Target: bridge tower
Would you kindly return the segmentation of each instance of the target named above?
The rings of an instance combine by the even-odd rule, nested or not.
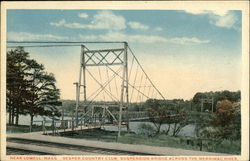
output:
[[[81,45],[80,69],[78,82],[74,83],[76,86],[76,101],[75,114],[76,126],[78,126],[79,120],[79,112],[81,108],[84,116],[91,115],[93,116],[93,112],[95,107],[94,102],[87,99],[88,95],[88,84],[86,80],[87,76],[86,72],[89,72],[89,75],[99,84],[100,90],[98,91],[105,91],[111,98],[113,93],[110,93],[105,89],[110,82],[110,80],[105,83],[98,81],[88,69],[88,68],[103,67],[109,67],[112,71],[112,66],[120,66],[122,71],[121,82],[120,94],[119,105],[118,104],[119,110],[119,116],[118,120],[115,117],[105,104],[101,105],[101,104],[98,105],[103,107],[103,112],[102,117],[104,117],[104,112],[107,111],[111,116],[114,120],[118,121],[118,137],[120,135],[122,123],[122,118],[126,117],[127,130],[129,130],[129,122],[128,113],[129,103],[128,68],[128,53],[127,55],[128,46],[127,42],[123,42],[123,48],[90,50],[84,45]],[[92,114],[86,110],[92,109]],[[83,104],[79,102],[82,100]],[[103,121],[105,121],[105,117],[104,119]]]

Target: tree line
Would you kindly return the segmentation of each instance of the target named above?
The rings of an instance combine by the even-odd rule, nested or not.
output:
[[[29,53],[25,51],[23,47],[18,47],[7,52],[7,59],[6,82],[7,87],[6,90],[6,107],[9,114],[8,118],[8,125],[14,125],[12,124],[19,125],[19,115],[29,115],[31,119],[30,123],[32,126],[34,116],[40,115],[43,116],[51,116],[53,115],[60,116],[58,106],[61,106],[60,97],[60,90],[55,86],[56,80],[54,74],[46,72],[44,65],[40,64],[34,59],[30,58]]]
[[[163,134],[174,136],[178,135],[182,128],[189,124],[195,125],[195,135],[194,140],[198,139],[200,148],[202,151],[202,146],[206,146],[208,149],[213,151],[215,147],[222,143],[225,140],[229,141],[232,146],[234,141],[238,142],[241,138],[241,96],[240,91],[233,92],[229,91],[218,91],[216,92],[212,92],[196,93],[192,100],[187,101],[181,100],[183,99],[165,100],[149,99],[144,103],[144,107],[147,111],[151,117],[150,120],[154,126],[144,124],[140,127],[143,133],[150,136],[154,135]],[[204,105],[201,105],[204,103],[203,99],[212,99],[213,101],[209,102]],[[165,129],[161,130],[163,124],[167,125]],[[201,111],[201,106],[204,106],[204,110]],[[215,108],[211,108],[212,105]]]

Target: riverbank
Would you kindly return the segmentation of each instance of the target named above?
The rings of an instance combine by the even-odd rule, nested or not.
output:
[[[88,130],[83,132],[64,135],[63,137],[67,137],[71,138],[82,139],[94,140],[106,142],[116,142],[129,144],[142,145],[156,146],[161,147],[168,147],[184,149],[189,150],[196,150],[198,151],[202,149],[202,151],[212,152],[216,152],[232,154],[236,154],[236,155],[240,154],[241,148],[241,144],[240,140],[233,141],[225,140],[224,140],[219,144],[212,147],[211,144],[211,140],[202,140],[202,148],[201,145],[201,140],[196,138],[190,137],[184,137],[180,136],[176,137],[170,136],[163,134],[158,135],[154,136],[149,136],[141,134],[123,132],[121,133],[121,137],[117,138],[117,132],[113,131],[108,131],[100,129],[95,129],[93,130]]]
[[[118,139],[118,142],[123,143],[136,144],[140,144],[154,146],[168,147],[184,149],[191,150],[200,150],[201,148],[201,140],[199,139],[188,137],[179,137],[181,136],[176,137],[170,136],[163,134],[151,137],[145,136],[147,135],[133,134],[125,134]],[[211,143],[211,140],[203,140],[202,143],[202,151],[213,152],[223,153],[234,154],[239,155],[241,151],[241,141],[239,140],[234,141],[224,140],[219,144],[214,146],[215,147],[211,147],[211,144],[208,144],[208,142]]]

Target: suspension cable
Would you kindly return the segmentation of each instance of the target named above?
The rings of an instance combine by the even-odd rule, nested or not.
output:
[[[98,71],[100,79],[100,84],[102,84],[102,78],[100,70],[100,67],[98,65]],[[105,98],[105,94],[103,92],[103,96],[104,102],[106,99]]]
[[[118,99],[114,96],[113,95],[113,94],[106,90],[102,84],[90,73],[92,72],[88,72],[90,71],[86,68],[86,70],[93,79],[101,86],[108,95],[112,98],[113,97],[119,101],[119,99]]]
[[[133,56],[131,65],[130,69],[128,81],[130,80],[132,70],[134,62],[134,58]]]
[[[152,85],[164,100],[166,99],[164,97],[160,92],[155,86],[144,70],[138,60],[135,56],[135,55],[129,46],[128,47],[128,48],[131,53],[135,58],[136,62],[137,62],[141,69],[148,79]]]
[[[137,66],[135,76],[133,86],[135,86],[136,78],[137,80],[138,68],[138,64]],[[134,90],[134,89],[133,87],[132,92],[130,98],[130,102],[131,102]]]
[[[144,83],[145,85],[143,89],[143,93],[145,93],[145,89],[147,85],[147,76]]]
[[[115,82],[116,92],[118,96],[118,89],[116,80],[116,76],[115,78]]]
[[[88,99],[93,96],[95,93],[97,93],[94,98],[92,100],[91,102],[99,95],[99,93],[105,89],[101,87],[97,90],[91,96],[90,95]],[[112,78],[110,80],[104,83],[105,85],[103,87],[106,87],[108,85],[108,83],[110,83],[117,75],[115,73],[112,75]],[[121,68],[118,69],[117,72],[119,73],[121,71]],[[98,90],[99,92],[97,93]],[[99,90],[100,90],[100,91]],[[89,105],[90,105],[90,104]]]
[[[142,73],[139,86],[138,89],[139,90],[140,90],[142,81],[143,79],[143,73]],[[139,93],[138,91],[137,98],[138,100],[139,94]]]
[[[64,45],[66,44],[62,45],[61,44],[59,45],[60,44],[57,44],[53,45],[28,45],[14,46],[7,46],[7,48],[16,48],[20,47],[31,48],[35,48],[50,47],[78,47],[81,45]]]
[[[58,43],[62,44],[67,43],[69,44],[72,43],[70,44],[75,43],[82,43],[80,44],[85,43],[91,43],[89,44],[94,43],[92,44],[97,43],[97,44],[100,43],[128,43],[124,41],[15,41],[9,40],[11,41],[7,41],[7,43],[18,43],[16,44],[21,43],[28,43],[32,44],[32,43],[36,44],[37,43],[41,44],[43,43],[47,44],[52,43]]]
[[[108,80],[109,80],[109,74],[107,66],[106,67],[106,71]],[[109,91],[112,93],[111,87],[109,82]]]
[[[104,87],[105,87],[118,75],[114,74],[111,76],[111,79],[105,82],[104,83]],[[100,88],[98,89],[90,95],[87,99],[87,100],[91,98],[92,96],[100,90],[102,90],[102,87],[98,87]],[[119,73],[121,70],[121,68],[120,68],[115,72]]]
[[[129,87],[130,86],[137,91],[144,95],[145,97],[149,98],[151,98],[140,91],[136,88],[134,88],[136,87],[132,85],[128,82]],[[122,80],[122,76],[120,76],[120,75],[116,73],[118,77],[119,76]],[[111,67],[110,69],[111,71],[115,73],[115,72]]]

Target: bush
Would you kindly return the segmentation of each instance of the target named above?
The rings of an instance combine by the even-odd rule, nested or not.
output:
[[[240,138],[239,140],[231,140],[225,139],[220,143],[222,144],[220,144],[215,147],[215,151],[217,152],[226,153],[235,154],[239,155],[241,152],[241,142]]]

